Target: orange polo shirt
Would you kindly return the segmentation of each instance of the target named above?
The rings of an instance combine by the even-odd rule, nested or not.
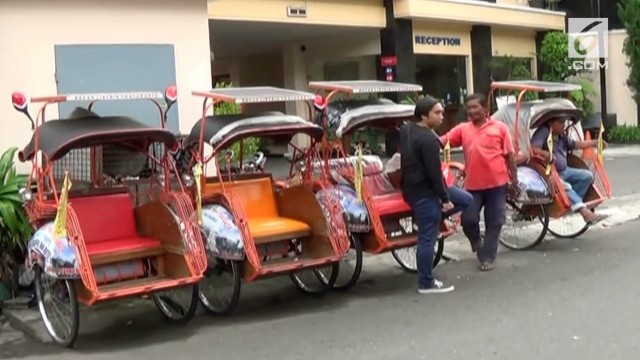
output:
[[[483,125],[477,127],[470,121],[458,125],[440,138],[443,145],[449,140],[451,148],[462,146],[465,160],[465,190],[484,190],[508,184],[510,180],[506,155],[514,152],[512,138],[508,128],[504,123],[492,119],[488,119]]]

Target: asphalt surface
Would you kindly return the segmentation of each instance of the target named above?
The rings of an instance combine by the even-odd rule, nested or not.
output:
[[[637,279],[640,244],[637,240],[640,222],[632,221],[609,229],[589,231],[578,240],[556,240],[543,243],[538,249],[526,252],[507,251],[499,254],[498,269],[489,273],[478,273],[476,262],[471,259],[448,263],[437,268],[438,277],[457,286],[453,293],[441,295],[418,295],[415,290],[415,275],[403,273],[386,254],[367,261],[359,286],[346,293],[330,293],[320,299],[301,295],[285,277],[244,285],[240,306],[232,316],[223,319],[201,314],[184,327],[166,324],[152,304],[139,301],[114,307],[103,307],[81,312],[82,326],[76,350],[67,350],[21,338],[0,346],[0,359],[188,359],[207,358],[248,360],[401,359],[564,359],[568,360],[635,359],[640,349],[640,310],[637,300],[640,296],[640,284]],[[640,173],[636,170],[639,157],[635,156],[609,157],[607,163],[616,196],[633,193],[640,182]]]
[[[53,346],[30,343],[3,345],[3,358],[54,359],[165,359],[188,358],[309,360],[332,359],[577,359],[635,359],[640,348],[640,309],[637,305],[640,289],[637,277],[640,244],[637,240],[639,222],[631,222],[612,229],[591,232],[578,241],[549,241],[536,251],[501,253],[498,269],[490,273],[478,273],[475,262],[468,260],[447,264],[438,268],[438,276],[456,285],[456,292],[442,295],[418,295],[415,291],[415,277],[401,272],[395,267],[369,269],[358,287],[347,293],[332,293],[318,300],[300,295],[284,282],[279,282],[259,297],[248,296],[236,313],[228,318],[222,319],[201,315],[183,328],[164,325],[155,309],[140,305],[124,311],[116,318],[105,315],[101,321],[111,323],[97,332],[81,335],[76,351],[61,350]]]

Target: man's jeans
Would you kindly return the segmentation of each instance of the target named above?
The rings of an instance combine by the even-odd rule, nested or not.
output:
[[[493,262],[496,257],[499,239],[502,227],[505,221],[506,205],[507,185],[498,187],[476,191],[469,191],[473,197],[472,204],[462,213],[462,224],[464,233],[472,244],[479,244],[481,237],[479,222],[480,222],[480,212],[484,207],[484,212],[485,234],[483,246],[478,251],[478,259],[482,262]]]
[[[439,199],[435,197],[421,199],[414,204],[413,203],[412,208],[418,229],[417,250],[417,262],[418,284],[419,289],[427,289],[432,287],[434,278],[432,273],[433,267],[434,247],[438,236],[439,226],[441,219],[441,203]]]
[[[448,211],[443,214],[443,218],[446,218],[459,212],[463,211],[470,206],[473,200],[473,196],[468,192],[456,186],[452,186],[447,190],[450,201],[454,204],[454,208]]]
[[[589,170],[569,167],[559,173],[561,180],[562,178],[565,191],[572,205],[571,209],[575,211],[585,206],[583,202],[583,199],[592,183],[594,179],[593,175]]]

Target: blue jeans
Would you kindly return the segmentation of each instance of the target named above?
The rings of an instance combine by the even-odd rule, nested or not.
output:
[[[415,221],[418,228],[417,249],[416,259],[417,261],[418,285],[419,289],[427,289],[432,287],[434,278],[432,273],[433,267],[434,247],[438,236],[439,226],[441,219],[441,203],[439,199],[435,197],[421,199],[412,205]]]
[[[470,206],[473,201],[473,196],[468,192],[456,186],[451,186],[448,190],[448,195],[451,202],[453,203],[454,207],[453,209],[443,213],[443,218],[446,218],[459,212],[463,211]]]
[[[572,205],[571,209],[575,211],[585,206],[583,202],[583,199],[594,180],[593,174],[589,170],[569,167],[558,174],[563,181],[564,189]]]
[[[482,262],[491,262],[495,261],[497,252],[500,234],[505,221],[506,207],[507,185],[503,186],[470,192],[473,197],[473,203],[462,213],[462,222],[463,232],[472,244],[478,244],[482,241],[479,223],[480,221],[480,213],[484,207],[485,236],[482,247],[478,250],[477,257]]]

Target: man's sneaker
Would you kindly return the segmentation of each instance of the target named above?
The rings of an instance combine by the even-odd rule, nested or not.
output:
[[[436,280],[434,280],[432,287],[428,288],[419,288],[418,291],[421,294],[431,294],[446,293],[451,292],[455,289],[453,285],[445,285],[442,281]]]

